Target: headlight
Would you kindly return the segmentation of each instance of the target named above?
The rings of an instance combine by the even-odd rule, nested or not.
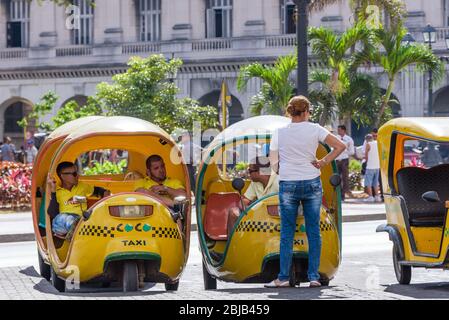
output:
[[[109,206],[109,211],[111,216],[125,218],[137,218],[141,217],[150,216],[153,212],[153,206],[143,205],[136,205],[134,206]]]

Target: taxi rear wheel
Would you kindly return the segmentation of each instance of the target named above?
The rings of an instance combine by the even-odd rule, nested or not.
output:
[[[401,265],[399,262],[399,251],[396,245],[394,245],[393,248],[393,263],[396,277],[398,282],[403,285],[407,285],[410,284],[411,280],[411,266]]]
[[[179,286],[179,281],[178,281],[174,283],[165,283],[165,287],[167,291],[177,291]]]
[[[57,275],[53,268],[51,268],[51,282],[54,287],[60,292],[65,292],[65,280],[60,279]]]
[[[48,281],[50,281],[51,277],[51,270],[50,265],[47,264],[43,259],[38,249],[38,259],[40,275],[45,279]]]
[[[134,261],[125,261],[123,265],[123,292],[134,292],[138,290],[139,282],[138,271],[138,267],[136,262]]]
[[[203,273],[204,286],[205,290],[216,290],[217,288],[217,280],[211,276],[207,270],[206,266],[205,265],[203,261],[202,265]]]

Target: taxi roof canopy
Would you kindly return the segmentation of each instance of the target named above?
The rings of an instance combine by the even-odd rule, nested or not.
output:
[[[417,117],[413,118],[399,118],[391,120],[381,127],[378,134],[390,134],[396,131],[414,136],[425,138],[430,140],[441,141],[449,141],[449,117]]]

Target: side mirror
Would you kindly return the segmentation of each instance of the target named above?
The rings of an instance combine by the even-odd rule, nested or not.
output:
[[[335,188],[341,185],[342,180],[340,175],[336,174],[334,174],[330,177],[330,181],[329,179],[331,185]]]
[[[234,178],[232,182],[232,187],[241,194],[242,191],[245,185],[245,181],[241,178]]]
[[[187,197],[183,196],[178,196],[174,198],[175,205],[176,204],[183,204],[187,201]]]
[[[422,194],[422,199],[425,201],[435,203],[441,202],[441,201],[437,192],[435,191],[429,191]]]

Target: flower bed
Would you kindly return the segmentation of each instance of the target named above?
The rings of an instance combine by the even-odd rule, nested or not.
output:
[[[31,208],[31,183],[32,165],[25,165],[21,163],[9,162],[0,162],[0,210],[23,210]]]

